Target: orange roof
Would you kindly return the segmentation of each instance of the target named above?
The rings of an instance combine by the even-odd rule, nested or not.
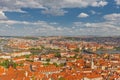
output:
[[[2,75],[5,71],[5,70],[1,65],[0,67],[0,75]]]
[[[29,77],[25,77],[24,80],[30,80],[30,78]]]
[[[99,74],[93,73],[85,76],[90,79],[97,78],[103,77]]]

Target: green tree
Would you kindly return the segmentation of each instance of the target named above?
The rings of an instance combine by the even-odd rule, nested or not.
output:
[[[31,56],[29,55],[25,55],[25,58],[29,58]]]
[[[76,50],[72,50],[75,52],[79,52],[81,50],[78,48],[74,49]]]
[[[47,63],[43,63],[44,67],[45,66],[51,65],[50,64],[48,61]]]
[[[65,80],[65,78],[61,77],[57,80]]]
[[[57,63],[53,63],[53,66],[54,64],[57,68],[58,66],[58,64]]]
[[[50,62],[50,59],[46,59],[47,62]]]
[[[37,48],[31,48],[29,49],[32,54],[39,54],[41,51],[41,49]]]
[[[60,64],[58,65],[62,67],[66,65],[66,63],[60,63]]]
[[[61,57],[61,54],[59,53],[55,53],[55,57],[61,58],[59,57]]]
[[[72,58],[77,58],[78,56],[78,54],[74,54],[76,55]]]
[[[120,47],[116,47],[113,49],[120,50]]]
[[[9,64],[9,60],[6,60],[1,63],[0,64],[2,66],[6,68],[9,68],[10,62]]]
[[[15,68],[19,65],[17,64],[11,60],[6,60],[1,63],[0,64],[2,66],[6,68],[9,68],[9,66],[13,66],[11,67]]]

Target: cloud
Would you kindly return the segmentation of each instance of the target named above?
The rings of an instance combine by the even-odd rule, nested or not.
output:
[[[119,35],[120,33],[120,27],[110,23],[109,25],[107,22],[95,23],[86,23],[76,22],[78,23],[74,23],[74,26],[79,30],[81,30],[79,34],[79,35],[83,34],[84,35],[93,35],[106,36],[110,36]],[[77,32],[77,34],[78,34],[78,33]]]
[[[116,4],[119,5],[120,5],[120,0],[115,0]]]
[[[71,26],[67,27],[66,26],[62,26],[55,22],[54,23],[50,23],[43,21],[32,22],[22,21],[6,20],[0,20],[0,35],[4,35],[17,36],[56,36],[60,35],[62,36],[69,35],[73,36],[82,35],[99,35],[106,36],[119,35],[120,33],[120,18],[118,18],[120,14],[114,13],[112,14],[111,14],[103,16],[103,18],[106,20],[103,22],[99,22],[95,23],[94,21],[94,23],[86,22],[74,22]]]
[[[102,7],[108,4],[108,2],[104,1],[101,1],[97,2],[93,2],[92,6],[97,7],[103,6]]]
[[[93,10],[90,11],[93,15],[97,13]]]
[[[25,21],[21,21],[7,20],[1,20],[0,23],[0,35],[9,36],[7,35],[12,36],[49,36],[60,35],[69,34],[71,33],[69,32],[73,30],[70,28],[57,25],[45,22],[45,21],[30,22]]]
[[[117,21],[116,20],[120,21],[120,14],[118,13],[112,13],[114,14],[109,14],[104,16],[104,19],[112,21],[111,20]]]
[[[75,28],[79,30],[82,30],[81,32],[83,33],[81,34],[85,34],[89,35],[87,34],[92,35],[101,35],[106,36],[119,35],[120,33],[120,14],[116,13],[112,13],[114,14],[109,14],[102,17],[106,20],[104,22],[100,22],[94,23],[90,22],[92,23],[86,22],[75,22],[73,23]]]
[[[68,12],[66,11],[65,11],[62,9],[57,9],[51,8],[53,9],[46,9],[41,12],[44,14],[50,14],[54,16],[62,16],[66,13]]]
[[[38,8],[43,10],[42,13],[46,14],[50,14],[60,16],[64,15],[64,14],[68,12],[63,9],[68,8],[84,8],[90,6],[95,7],[99,7],[107,5],[107,1],[103,0],[105,1],[101,0],[29,0],[31,1],[27,0],[0,0],[0,7],[1,11],[9,11],[22,12],[26,12],[21,10],[23,9],[21,8]]]
[[[73,8],[78,7],[79,8],[91,6],[95,7],[99,7],[107,5],[107,1],[99,0],[64,0],[64,3],[68,5],[64,5],[64,7],[68,7],[66,6]],[[97,5],[94,5],[95,4]]]
[[[10,11],[21,12],[25,12],[20,9],[22,8],[43,8],[43,6],[39,3],[36,2],[38,1],[30,0],[32,1],[26,0],[0,0],[0,9],[3,11]]]
[[[67,12],[63,9],[68,8],[84,8],[89,6],[96,7],[102,7],[106,5],[107,5],[108,2],[101,0],[97,1],[99,0],[59,0],[61,1],[57,0],[51,0],[53,1],[47,0],[42,0],[42,3],[44,7],[45,5],[47,9],[44,10],[46,11],[42,11],[46,14],[46,13],[50,14],[48,13],[52,14],[50,13],[53,12],[51,13],[62,14],[58,16],[60,16],[65,14]],[[95,3],[97,4],[94,4]]]
[[[0,20],[4,19],[8,19],[7,18],[4,13],[5,12],[0,11]]]
[[[81,13],[77,16],[80,18],[85,18],[89,16],[89,15],[85,13]]]

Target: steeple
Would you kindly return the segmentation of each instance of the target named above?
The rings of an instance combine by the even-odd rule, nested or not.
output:
[[[92,56],[91,59],[91,69],[94,69],[94,61]]]

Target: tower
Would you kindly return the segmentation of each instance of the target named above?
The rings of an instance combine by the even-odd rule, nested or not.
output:
[[[91,60],[91,69],[94,69],[94,61],[92,57]]]

